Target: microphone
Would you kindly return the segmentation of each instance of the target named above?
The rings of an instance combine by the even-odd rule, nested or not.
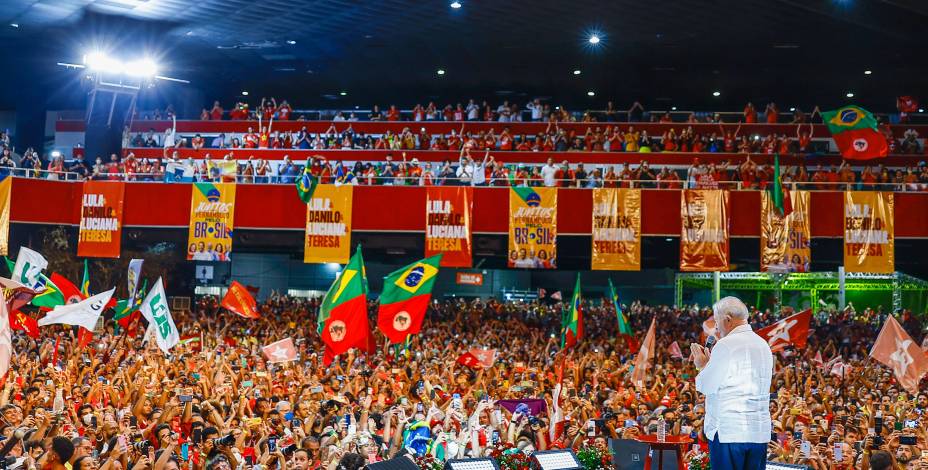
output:
[[[705,345],[706,349],[707,349],[711,350],[714,345],[715,343],[716,345],[717,340],[714,335],[709,335],[706,340]]]

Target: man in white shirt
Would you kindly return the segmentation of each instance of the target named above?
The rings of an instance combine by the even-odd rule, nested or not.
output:
[[[475,103],[473,99],[470,99],[465,110],[467,114],[467,121],[474,121],[478,120],[479,114],[479,106]]]
[[[541,167],[541,173],[545,187],[553,187],[556,185],[555,176],[557,169],[553,163],[553,159],[549,158],[546,164]]]
[[[713,317],[717,326],[718,341],[710,353],[709,349],[697,343],[691,343],[691,359],[700,371],[696,378],[696,390],[706,395],[706,408],[704,422],[704,434],[709,442],[711,466],[713,470],[763,470],[766,465],[767,444],[770,440],[772,430],[769,403],[773,364],[773,357],[768,343],[754,332],[748,322],[748,310],[744,303],[734,297],[724,297],[713,306]]]
[[[542,119],[543,106],[541,105],[540,100],[537,98],[530,102],[525,107],[531,111],[531,117],[532,121],[541,121]]]

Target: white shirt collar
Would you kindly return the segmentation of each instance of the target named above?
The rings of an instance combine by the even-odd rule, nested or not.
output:
[[[751,325],[746,323],[737,327],[730,332],[729,333],[726,337],[731,335],[734,334],[752,331]]]

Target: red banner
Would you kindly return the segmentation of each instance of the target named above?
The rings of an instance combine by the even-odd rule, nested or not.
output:
[[[473,189],[469,187],[428,187],[426,203],[426,228],[425,257],[430,257],[443,252],[440,264],[443,267],[472,267],[472,231]]]
[[[236,281],[232,281],[221,303],[222,307],[245,318],[256,319],[261,317],[257,310],[256,302],[245,286]]]
[[[120,257],[123,208],[125,183],[116,181],[85,181],[83,185],[83,193],[81,201],[81,215],[78,248],[77,254],[81,257],[103,257],[116,258]]]

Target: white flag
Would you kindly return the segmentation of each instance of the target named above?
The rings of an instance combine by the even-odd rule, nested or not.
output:
[[[79,302],[71,304],[57,306],[43,318],[37,322],[39,326],[44,326],[52,324],[63,324],[80,326],[90,331],[94,330],[98,320],[103,311],[115,292],[115,287],[108,291],[97,294]]]
[[[11,328],[9,324],[9,314],[5,294],[0,293],[0,297],[4,297],[0,301],[0,377],[5,376],[9,368],[13,353],[12,336]]]
[[[130,300],[134,299],[137,293],[141,271],[144,259],[132,259],[128,266],[127,281],[128,293],[128,297]]]
[[[180,334],[173,320],[169,310],[161,278],[159,278],[144,300],[139,310],[149,323],[149,328],[154,331],[157,343],[159,347],[165,354],[180,341]]]
[[[47,268],[48,262],[41,254],[25,246],[21,246],[14,267],[12,274],[12,279],[32,289],[39,289],[43,284],[40,275],[43,270]]]

